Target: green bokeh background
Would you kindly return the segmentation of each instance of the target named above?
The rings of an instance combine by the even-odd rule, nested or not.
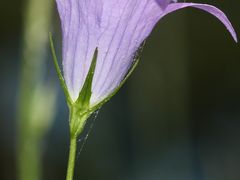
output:
[[[210,15],[195,9],[185,9],[165,17],[156,27],[145,45],[140,64],[127,82],[117,95],[99,111],[93,129],[83,150],[77,159],[75,179],[88,180],[240,180],[240,174],[240,80],[240,53],[239,44],[235,44],[231,37],[222,24]],[[23,0],[14,0],[0,2],[0,121],[0,180],[17,180],[15,155],[16,147],[16,100],[18,88],[20,57],[21,59],[21,39],[23,20]],[[43,180],[64,180],[68,154],[68,112],[61,88],[60,90],[57,117],[42,146],[43,154]],[[240,1],[214,1],[194,1],[210,3],[217,6],[227,14],[236,30],[240,35]],[[53,64],[49,63],[49,75],[57,82],[57,78],[54,72]],[[56,12],[52,29],[59,29]]]

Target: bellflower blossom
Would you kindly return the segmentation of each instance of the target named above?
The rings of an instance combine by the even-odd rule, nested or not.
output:
[[[169,0],[56,0],[62,28],[63,48],[63,69],[64,77],[69,94],[74,102],[76,101],[85,81],[92,59],[95,49],[98,48],[98,53],[97,62],[92,84],[92,92],[90,102],[90,107],[98,103],[111,94],[121,82],[127,74],[133,63],[135,54],[141,44],[150,34],[156,24],[166,15],[177,10],[189,7],[200,9],[213,15],[220,20],[231,34],[236,42],[237,40],[236,34],[231,24],[223,12],[215,7],[210,5],[204,4],[182,2],[178,2]]]
[[[62,28],[63,76],[57,62],[52,41],[51,42],[54,58],[54,62],[62,85],[67,98],[70,111],[70,148],[67,175],[67,180],[73,180],[75,158],[76,154],[77,138],[81,133],[88,117],[98,108],[110,98],[121,87],[136,65],[134,58],[137,51],[143,42],[150,34],[156,24],[166,15],[177,10],[189,7],[196,8],[207,12],[213,15],[222,22],[233,37],[236,42],[237,40],[236,34],[230,22],[223,12],[215,7],[210,5],[186,2],[178,2],[175,0],[56,0]]]

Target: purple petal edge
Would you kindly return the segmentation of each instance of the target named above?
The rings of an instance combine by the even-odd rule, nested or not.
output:
[[[190,3],[171,3],[173,4],[169,4],[165,11],[164,15],[166,15],[177,10],[182,9],[187,7],[191,7],[203,10],[213,15],[223,23],[232,36],[235,42],[238,42],[237,35],[231,23],[228,19],[226,15],[219,9],[211,5],[206,4]]]

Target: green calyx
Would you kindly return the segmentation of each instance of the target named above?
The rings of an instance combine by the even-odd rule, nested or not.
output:
[[[50,40],[50,44],[53,56],[54,63],[57,73],[59,79],[65,95],[69,109],[70,113],[70,132],[72,137],[78,137],[81,133],[86,123],[86,121],[93,112],[94,112],[107,102],[116,94],[126,81],[132,73],[138,64],[139,60],[139,58],[135,58],[135,60],[132,65],[132,66],[126,76],[113,92],[101,101],[96,104],[92,105],[91,106],[90,101],[92,93],[92,83],[96,66],[97,59],[98,53],[98,49],[96,48],[94,53],[90,67],[83,86],[79,94],[78,100],[74,101],[72,100],[69,93],[60,69],[55,51],[55,50],[51,33],[49,33]]]
[[[77,136],[81,133],[85,125],[86,121],[93,111],[89,111],[90,107],[90,100],[92,92],[92,82],[95,70],[98,51],[96,47],[93,57],[87,76],[78,98],[74,103],[70,105],[70,126],[72,135]]]
[[[92,93],[92,83],[96,65],[96,63],[98,52],[97,47],[96,49],[93,56],[92,62],[85,81],[78,98],[76,101],[73,101],[69,93],[60,69],[57,58],[51,33],[49,33],[50,40],[50,44],[52,52],[55,68],[66,98],[70,113],[69,121],[70,125],[70,130],[71,136],[73,136],[78,137],[82,131],[88,118],[94,111],[90,111],[90,100]]]

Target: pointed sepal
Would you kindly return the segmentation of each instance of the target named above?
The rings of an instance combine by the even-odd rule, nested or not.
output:
[[[92,93],[92,83],[96,66],[97,59],[98,53],[98,49],[96,48],[94,53],[90,67],[82,88],[79,94],[79,96],[77,100],[71,104],[70,109],[71,114],[70,123],[71,135],[74,136],[79,136],[81,133],[89,116],[90,116],[92,112],[90,110],[89,112],[90,105],[90,101]]]
[[[71,98],[66,85],[65,82],[64,78],[63,78],[61,70],[59,66],[55,50],[53,41],[52,34],[53,33],[49,32],[49,37],[51,49],[54,63],[55,68],[59,79],[62,87],[64,91],[65,96],[67,100],[68,105],[69,104],[72,104],[73,102]]]
[[[90,100],[92,93],[92,83],[96,66],[97,59],[98,53],[98,49],[96,48],[94,53],[90,67],[87,75],[83,86],[79,94],[79,96],[76,102],[77,106],[78,104],[80,108],[84,109],[88,109],[90,105]]]

